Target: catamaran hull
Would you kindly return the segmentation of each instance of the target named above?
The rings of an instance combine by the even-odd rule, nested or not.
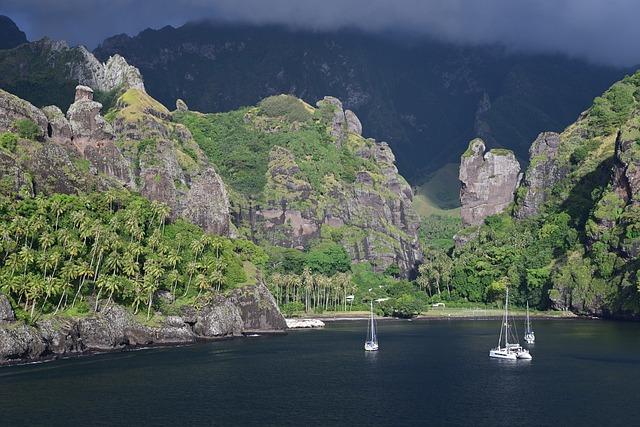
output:
[[[527,351],[524,351],[516,354],[518,359],[527,360],[531,360],[532,358],[531,354]]]
[[[511,360],[515,360],[517,359],[517,355],[515,353],[503,351],[501,350],[490,350],[489,355],[492,358],[504,359]]]

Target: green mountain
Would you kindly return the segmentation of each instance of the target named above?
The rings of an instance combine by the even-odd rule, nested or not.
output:
[[[402,38],[391,35],[374,35],[350,31],[322,32],[296,31],[274,26],[254,26],[193,23],[178,28],[166,27],[159,30],[146,30],[134,37],[119,35],[106,40],[94,52],[101,61],[117,52],[142,71],[150,94],[167,106],[172,106],[176,98],[182,98],[196,110],[211,112],[228,111],[256,103],[270,95],[287,93],[309,101],[328,95],[337,97],[362,120],[367,135],[389,143],[397,157],[400,171],[414,185],[422,184],[430,174],[449,163],[454,163],[469,139],[480,135],[490,147],[506,147],[514,150],[521,160],[526,160],[528,147],[541,129],[558,131],[566,126],[614,81],[622,77],[626,71],[558,56],[508,53],[496,46],[461,47],[431,40]]]
[[[400,171],[414,185],[422,184],[441,167],[455,162],[469,139],[480,135],[490,147],[506,147],[514,150],[520,160],[525,161],[529,144],[541,129],[561,130],[613,81],[621,77],[625,71],[552,55],[533,55],[509,53],[496,46],[461,47],[431,40],[399,38],[388,34],[374,35],[350,31],[321,33],[291,30],[273,26],[257,27],[253,26],[195,23],[176,28],[166,27],[160,30],[146,30],[134,37],[119,35],[106,40],[93,53],[106,64],[111,56],[119,53],[142,72],[148,92],[170,109],[177,98],[182,98],[195,110],[210,112],[223,112],[254,104],[271,95],[289,93],[302,99],[315,100],[329,94],[339,98],[361,118],[367,135],[389,142],[397,157]],[[110,85],[92,84],[99,63],[83,47],[71,48],[62,43],[45,40],[0,51],[0,87],[40,107],[54,104],[65,110],[73,101],[73,87],[78,83],[87,84],[96,91],[96,97],[108,107],[110,102]],[[6,47],[14,47],[26,40],[21,39]]]
[[[503,213],[487,217],[481,225],[466,228],[457,235],[458,244],[451,254],[453,266],[448,277],[455,294],[468,299],[490,301],[499,298],[507,284],[514,288],[514,302],[522,304],[527,300],[533,305],[543,308],[549,307],[600,316],[633,317],[640,315],[640,285],[638,257],[640,253],[640,219],[637,202],[640,189],[638,172],[640,164],[640,71],[616,83],[601,96],[596,98],[592,106],[560,134],[549,132],[540,134],[531,147],[529,165],[516,192],[514,203]],[[480,194],[472,178],[464,190]],[[499,189],[489,188],[489,194],[495,194]]]

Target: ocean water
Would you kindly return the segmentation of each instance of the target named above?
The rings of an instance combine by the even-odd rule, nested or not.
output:
[[[362,349],[367,323],[360,321],[331,322],[324,330],[294,331],[285,336],[265,336],[213,342],[184,347],[158,348],[0,368],[0,425],[5,426],[193,426],[197,425],[352,426],[458,425],[471,426],[563,426],[640,425],[640,324],[583,320],[534,320],[537,342],[530,347],[533,361],[503,361],[488,358],[488,350],[496,344],[500,321],[423,320],[379,322],[380,352],[367,354]]]

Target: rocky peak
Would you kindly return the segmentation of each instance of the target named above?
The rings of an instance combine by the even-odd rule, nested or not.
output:
[[[189,110],[187,105],[185,101],[181,99],[177,99],[176,102],[176,111],[183,112],[184,112]]]
[[[460,196],[461,206],[461,213],[463,225],[477,225],[482,223],[486,217],[503,212],[514,200],[515,191],[520,179],[520,166],[514,155],[510,150],[500,149],[494,149],[487,152],[484,142],[477,138],[471,141],[468,148],[462,156],[459,177],[461,184]]]
[[[529,165],[524,176],[522,185],[526,192],[516,211],[516,217],[521,218],[529,217],[539,213],[541,207],[547,199],[548,195],[547,192],[552,186],[566,175],[567,170],[563,170],[559,167],[557,159],[558,149],[561,143],[560,135],[554,132],[544,132],[539,134],[531,146],[529,152]]]
[[[25,33],[21,31],[15,23],[8,17],[0,14],[0,49],[11,49],[19,45],[27,42],[27,39]]]
[[[360,121],[356,115],[350,110],[344,110],[342,103],[339,99],[331,96],[326,96],[315,104],[320,108],[329,104],[333,110],[333,115],[331,119],[331,128],[330,133],[336,142],[336,144],[339,148],[344,143],[349,133],[360,135],[362,134],[362,126]]]
[[[75,102],[83,101],[84,100],[93,101],[94,91],[89,87],[82,85],[78,85],[75,90]]]
[[[115,136],[110,124],[106,122],[100,113],[103,105],[93,100],[93,90],[89,87],[82,85],[76,86],[75,102],[68,108],[67,117],[71,126],[74,138],[87,138],[93,140],[113,140]]]

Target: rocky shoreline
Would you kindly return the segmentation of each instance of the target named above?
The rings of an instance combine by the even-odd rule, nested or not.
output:
[[[287,332],[287,325],[272,296],[264,284],[259,284],[236,289],[225,296],[216,296],[201,308],[186,306],[181,308],[179,315],[164,317],[161,323],[153,326],[142,324],[125,308],[115,304],[104,308],[101,312],[85,317],[74,318],[58,317],[38,321],[32,326],[17,320],[7,312],[0,321],[0,365],[20,364],[99,353],[122,351],[145,347],[182,345],[219,339],[225,339],[255,334],[281,334]]]

